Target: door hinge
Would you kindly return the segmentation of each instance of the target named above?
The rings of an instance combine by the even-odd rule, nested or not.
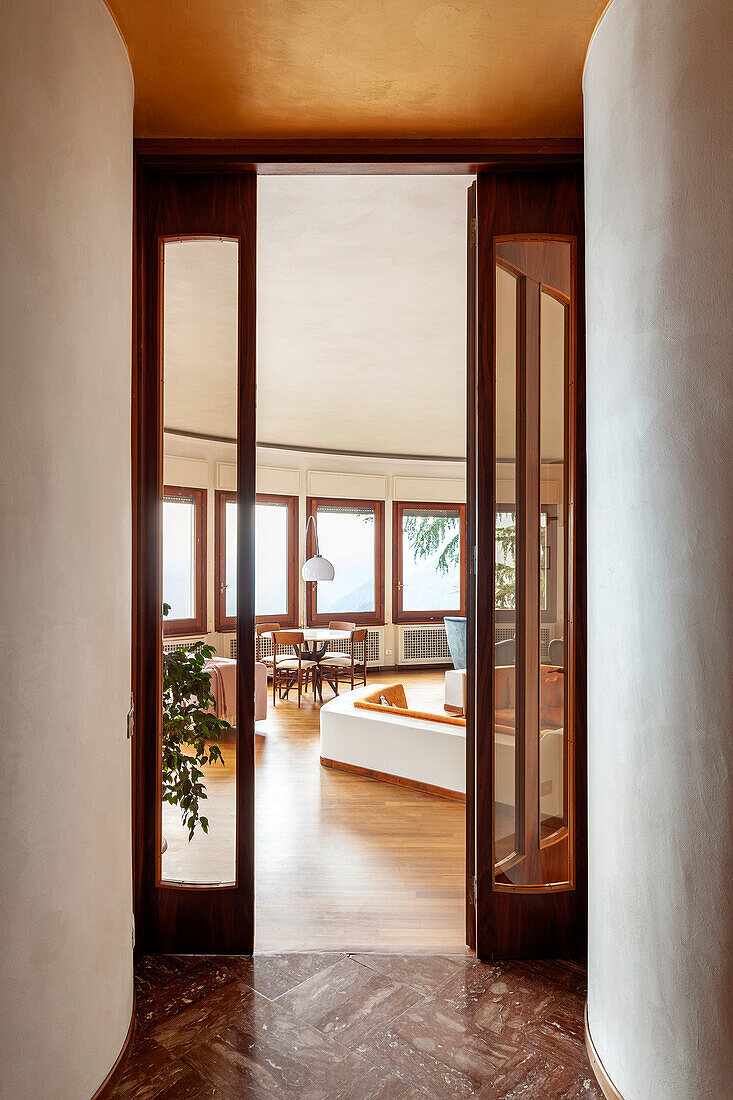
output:
[[[477,548],[475,544],[470,548],[469,555],[469,575],[476,575],[477,569]]]
[[[471,877],[469,884],[469,905],[474,906],[475,908],[477,897],[477,879],[475,875]]]
[[[131,693],[130,702],[130,707],[127,714],[127,739],[131,740],[134,734],[134,698]]]
[[[131,931],[132,947],[134,951],[136,939],[135,918],[134,913],[131,916]]]
[[[476,231],[477,227],[476,218],[472,217],[470,220],[470,243],[473,247],[476,243],[476,239],[477,235]]]

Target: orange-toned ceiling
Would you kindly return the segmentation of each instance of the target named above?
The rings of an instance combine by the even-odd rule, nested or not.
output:
[[[586,46],[606,0],[222,0],[106,0],[128,46],[136,86],[136,135],[142,137],[396,137],[573,137],[581,135],[581,73]]]

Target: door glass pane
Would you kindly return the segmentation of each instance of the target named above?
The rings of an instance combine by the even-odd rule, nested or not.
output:
[[[566,350],[569,338],[569,303],[550,291],[542,290],[540,297],[540,482],[541,518],[541,582],[540,605],[552,645],[540,643],[540,745],[539,768],[540,834],[541,843],[567,824],[566,813],[565,674],[563,656],[564,623],[561,610],[559,620],[549,622],[545,615],[549,609],[563,607],[561,572],[557,567],[557,543],[561,535],[559,519],[564,512],[561,506],[565,485],[565,434]]]
[[[288,618],[288,507],[283,503],[256,502],[256,560],[255,565],[256,587],[256,614],[283,618]]]
[[[495,600],[496,640],[494,755],[494,812],[495,882],[498,888],[569,888],[572,884],[572,814],[568,796],[573,753],[566,706],[567,562],[567,413],[571,372],[572,242],[536,236],[498,239],[495,244],[496,454]]]
[[[225,611],[228,618],[236,617],[237,601],[237,506],[235,501],[227,500],[225,506],[225,570],[226,592]]]
[[[373,509],[350,506],[317,505],[317,522],[320,553],[333,564],[335,572],[334,580],[327,582],[317,582],[317,609],[319,614],[373,613],[376,609],[375,578],[375,518]]]
[[[167,495],[162,503],[162,595],[177,620],[192,619],[191,633],[164,633],[161,732],[160,847],[160,882],[188,884],[229,884],[235,882],[237,738],[236,660],[231,659],[229,635],[214,634],[214,493],[224,477],[234,486],[236,473],[239,245],[234,241],[184,239],[164,242],[162,261],[164,463],[166,492],[194,485],[201,531],[197,536],[194,503]],[[236,615],[236,506],[226,512],[227,564],[227,612]],[[196,593],[196,577],[205,578],[205,592]]]
[[[170,609],[167,615],[167,622],[194,618],[196,605],[195,516],[195,506],[192,501],[164,499],[163,504],[163,602],[169,605]]]
[[[517,306],[518,284],[515,275],[497,262],[495,270],[496,327],[495,332],[495,497],[496,501],[494,598],[496,622],[495,664],[494,760],[495,778],[494,832],[495,858],[498,863],[511,856],[516,849],[515,746],[515,612],[516,590],[516,474]]]
[[[402,513],[402,610],[406,612],[440,612],[461,611],[460,568],[461,531],[459,510],[434,510],[415,508],[405,508]]]

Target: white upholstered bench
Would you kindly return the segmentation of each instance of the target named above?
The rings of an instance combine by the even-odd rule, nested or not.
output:
[[[465,726],[453,724],[436,716],[435,720],[390,713],[389,709],[379,710],[358,709],[353,705],[355,701],[374,694],[380,685],[371,685],[333,698],[320,709],[320,757],[323,765],[461,801],[465,800]]]

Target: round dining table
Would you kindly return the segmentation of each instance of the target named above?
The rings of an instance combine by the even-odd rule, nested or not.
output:
[[[350,639],[352,631],[333,629],[325,627],[297,628],[291,628],[290,633],[297,629],[303,636],[303,658],[315,663],[313,682],[313,688],[314,700],[318,699],[323,703],[322,686],[323,679],[321,671],[321,662],[325,656],[329,655],[329,644],[333,641],[341,641]],[[272,632],[262,632],[261,639],[272,638]]]

